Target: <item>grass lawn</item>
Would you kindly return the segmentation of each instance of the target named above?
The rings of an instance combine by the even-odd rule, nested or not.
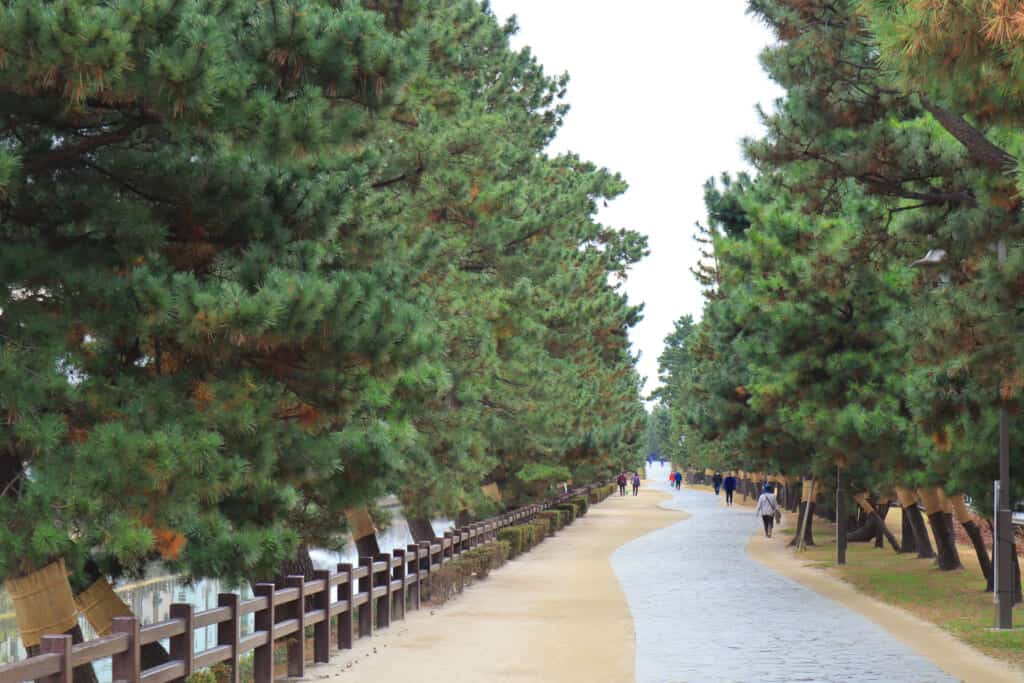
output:
[[[843,568],[835,565],[835,530],[830,524],[815,522],[814,535],[817,545],[800,554],[800,558],[842,578],[863,593],[904,609],[934,623],[987,654],[1024,668],[1024,629],[1009,631],[992,631],[996,612],[992,594],[983,592],[985,585],[973,548],[958,546],[965,570],[942,572],[936,568],[933,560],[917,559],[915,554],[896,554],[887,544],[885,549],[876,549],[873,542],[848,544],[847,563]],[[886,524],[899,536],[899,516],[890,514]],[[1024,626],[1024,607],[1015,610],[1015,623]],[[783,537],[792,538],[796,530],[790,528],[780,530]]]

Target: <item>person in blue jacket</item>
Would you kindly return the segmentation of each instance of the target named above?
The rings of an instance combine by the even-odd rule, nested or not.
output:
[[[723,481],[722,486],[726,495],[726,502],[727,506],[731,506],[733,503],[733,495],[736,488],[737,482],[736,478],[730,473]]]
[[[678,491],[681,488],[682,476],[681,472],[677,470],[674,475],[674,479],[675,487]]]

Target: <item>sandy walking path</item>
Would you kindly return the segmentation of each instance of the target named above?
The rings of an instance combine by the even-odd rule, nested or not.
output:
[[[382,683],[432,680],[450,683],[461,681],[604,681],[620,683],[634,680],[634,643],[633,622],[625,596],[608,559],[617,548],[635,538],[683,519],[686,513],[658,508],[658,503],[670,497],[664,493],[644,488],[637,497],[614,495],[591,509],[587,515],[531,551],[496,571],[444,607],[410,613],[406,620],[393,622],[392,627],[358,642],[353,650],[335,655],[332,664],[309,669],[310,680],[362,680]]]

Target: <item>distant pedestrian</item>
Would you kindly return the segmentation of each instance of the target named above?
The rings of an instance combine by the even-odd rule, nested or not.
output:
[[[720,489],[722,485],[723,478],[720,472],[715,472],[715,473],[712,479],[713,488],[716,496],[719,495]]]
[[[674,484],[676,489],[678,490],[681,488],[682,476],[681,472],[677,470],[674,475]]]
[[[638,495],[638,491],[641,483],[641,479],[639,473],[634,473],[632,480],[632,487],[633,495],[636,496]]]
[[[726,502],[727,506],[731,506],[733,503],[733,495],[736,488],[737,482],[736,478],[731,473],[725,477],[722,483],[722,488],[724,489],[726,496]]]
[[[626,492],[627,478],[625,472],[621,472],[617,480],[620,492],[620,496],[625,496]]]
[[[765,484],[763,491],[758,500],[755,509],[755,514],[761,516],[763,523],[766,538],[771,538],[775,521],[781,516],[781,512],[771,487],[769,484]]]

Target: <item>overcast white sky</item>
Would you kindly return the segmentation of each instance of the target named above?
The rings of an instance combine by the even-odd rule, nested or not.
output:
[[[758,134],[761,130],[754,107],[759,102],[768,109],[782,91],[761,70],[757,56],[773,38],[764,26],[745,14],[746,0],[490,0],[499,19],[517,15],[521,33],[512,42],[517,48],[528,45],[549,73],[570,72],[568,99],[571,110],[551,152],[571,151],[622,174],[631,186],[628,192],[601,212],[601,221],[647,234],[651,255],[632,271],[626,286],[631,302],[645,302],[644,319],[631,333],[634,349],[640,352],[639,373],[648,378],[645,393],[657,385],[657,358],[675,320],[687,312],[699,318],[703,300],[689,269],[696,261],[698,250],[693,238],[695,221],[705,221],[701,186],[709,176],[745,168],[738,142],[742,136]]]

